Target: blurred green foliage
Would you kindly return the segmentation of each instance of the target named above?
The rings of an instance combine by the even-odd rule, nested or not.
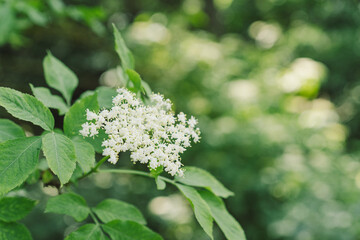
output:
[[[295,239],[299,240],[334,239],[358,239],[360,235],[359,215],[360,211],[360,164],[359,160],[360,112],[360,49],[359,45],[360,23],[359,5],[357,1],[331,0],[255,0],[191,0],[117,1],[113,0],[93,1],[91,7],[81,0],[64,3],[58,1],[64,10],[39,1],[6,1],[0,8],[0,32],[8,33],[0,36],[0,84],[29,92],[28,82],[36,86],[45,85],[40,62],[48,48],[78,74],[82,91],[95,89],[98,85],[117,86],[121,83],[112,41],[111,30],[112,22],[123,31],[126,41],[136,60],[136,69],[151,86],[175,102],[175,110],[198,116],[203,140],[183,156],[183,165],[197,165],[208,170],[236,194],[226,201],[229,210],[243,226],[248,239]],[[99,174],[89,181],[80,182],[78,189],[90,204],[111,196],[125,201],[129,199],[149,218],[150,227],[168,239],[207,239],[194,220],[187,204],[172,188],[158,193],[156,187],[146,179],[126,176],[107,176]],[[72,221],[65,217],[63,222],[51,215],[40,215],[36,211],[25,220],[35,239],[61,239],[63,230]],[[51,195],[53,190],[31,185],[26,194],[39,198],[45,194]],[[118,164],[130,166],[127,155]],[[219,231],[215,229],[215,239],[223,239]],[[93,33],[107,31],[104,37]],[[96,30],[97,26],[106,26],[105,30]],[[15,49],[10,46],[18,46],[20,41],[23,47]],[[38,131],[22,123],[30,131]],[[88,24],[92,30],[75,20]],[[31,221],[35,215],[39,222]],[[1,117],[8,116],[2,111]]]

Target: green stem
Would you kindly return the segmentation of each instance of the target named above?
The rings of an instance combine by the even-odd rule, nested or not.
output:
[[[155,178],[154,176],[149,173],[141,171],[136,170],[122,169],[107,169],[101,170],[101,169],[96,172],[104,172],[113,173],[128,174],[139,175],[151,178]],[[175,181],[165,177],[159,176],[157,177],[164,181],[173,184],[175,184]]]
[[[104,157],[96,164],[94,168],[93,168],[88,172],[79,178],[78,180],[82,179],[88,176],[93,173],[98,171],[98,169],[103,163],[109,159],[109,156],[106,156]]]
[[[100,224],[96,217],[90,209],[90,215],[92,219],[93,219],[97,226],[98,225]]]

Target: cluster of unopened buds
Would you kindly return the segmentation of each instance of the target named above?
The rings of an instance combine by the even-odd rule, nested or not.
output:
[[[197,143],[200,139],[200,131],[196,127],[197,121],[192,115],[188,120],[183,112],[175,116],[171,109],[172,105],[171,101],[158,94],[151,94],[149,103],[145,105],[142,101],[137,98],[135,94],[124,88],[117,89],[118,95],[113,98],[113,106],[110,110],[105,109],[97,113],[87,110],[87,122],[82,125],[81,135],[88,137],[93,137],[99,134],[99,130],[102,128],[109,137],[102,142],[104,156],[109,156],[109,162],[115,164],[118,160],[118,154],[121,152],[131,151],[130,159],[135,163],[138,162],[147,164],[150,169],[156,169],[163,166],[165,171],[173,176],[176,175],[182,176],[183,173],[180,155],[191,145],[191,141]]]

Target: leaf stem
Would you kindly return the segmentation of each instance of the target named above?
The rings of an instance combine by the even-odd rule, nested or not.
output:
[[[90,215],[91,217],[94,221],[96,225],[99,225],[100,224],[96,217],[91,210],[90,208]]]
[[[88,176],[93,173],[98,171],[98,169],[105,161],[109,159],[109,156],[106,156],[102,158],[90,171],[86,173],[82,176],[79,178],[77,179],[80,180]]]
[[[139,175],[151,178],[155,178],[154,176],[149,173],[141,171],[136,170],[122,169],[101,169],[96,172],[104,172],[113,173],[128,174]],[[159,176],[157,177],[164,181],[173,184],[175,184],[175,181],[168,178],[161,176]]]

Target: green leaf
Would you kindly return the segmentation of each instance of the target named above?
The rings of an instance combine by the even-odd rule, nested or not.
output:
[[[9,140],[18,138],[25,137],[25,134],[23,129],[19,126],[13,122],[7,119],[0,119],[0,142],[3,142]]]
[[[39,154],[41,146],[41,137],[30,137],[28,138],[21,138],[7,141],[0,144],[0,195],[4,194],[23,183],[32,172],[36,169],[39,157]]]
[[[10,4],[7,1],[4,5],[4,3],[0,5],[0,45],[2,45],[8,41],[12,31],[14,30],[15,20],[15,15]]]
[[[95,151],[92,145],[81,138],[79,137],[74,137],[72,140],[73,144],[74,144],[76,156],[76,160],[80,166],[83,171],[85,173],[89,171],[95,164]]]
[[[0,221],[0,239],[3,240],[32,240],[31,234],[30,233],[28,229],[22,224],[14,222],[8,223]]]
[[[197,187],[202,187],[207,188],[212,191],[212,192],[218,196],[220,196],[226,198],[233,195],[233,192],[230,191],[221,184],[216,178],[206,171],[202,169],[194,167],[184,167],[185,172],[183,177],[176,177],[175,180],[184,184]]]
[[[161,240],[164,239],[158,234],[154,232],[148,228],[136,222],[131,221],[127,221],[115,220],[103,225],[102,226],[103,230],[113,239],[120,240]]]
[[[149,85],[150,84],[148,84],[144,81],[143,80],[141,84],[142,86],[142,92],[148,96],[150,96],[152,93],[152,91]]]
[[[48,20],[47,19],[46,15],[38,10],[37,8],[26,2],[20,1],[22,2],[17,2],[16,7],[17,11],[21,12],[27,15],[28,19],[35,24],[42,26],[45,26]]]
[[[27,176],[26,183],[30,185],[37,183],[40,177],[40,173],[39,169],[35,169],[34,173],[33,171],[28,177]]]
[[[115,49],[117,53],[121,60],[122,65],[125,70],[128,69],[134,69],[134,65],[135,65],[133,56],[129,49],[127,47],[120,33],[114,24],[113,25],[114,34],[115,40]]]
[[[44,59],[43,63],[45,78],[48,85],[53,88],[59,91],[64,97],[67,103],[70,104],[73,92],[78,85],[78,79],[76,75],[65,65],[59,60],[55,57],[48,51],[48,55]]]
[[[81,196],[77,194],[73,193],[66,193],[53,197],[48,200],[47,205],[45,210],[46,214],[48,212],[60,214],[65,214],[71,216],[77,221],[81,221],[85,220],[88,216],[90,211],[86,203],[85,199]]]
[[[86,97],[80,100],[75,102],[66,114],[64,118],[64,133],[68,136],[78,136],[80,135],[79,131],[82,129],[82,124],[83,124],[87,121],[86,116],[86,109],[97,112],[99,111],[99,107],[97,99],[97,93],[94,94]]]
[[[56,95],[53,95],[48,88],[40,87],[34,87],[31,83],[30,86],[34,96],[39,100],[46,106],[50,108],[56,109],[59,111],[59,115],[63,115],[68,111],[68,107],[65,103],[62,98]]]
[[[39,126],[46,130],[50,130],[54,128],[54,119],[49,109],[41,102],[34,97],[30,95],[21,93],[21,92],[8,88],[0,87],[0,106],[3,106],[10,114],[19,119],[31,122],[34,124]]]
[[[118,219],[119,220],[129,220],[137,222],[141,224],[146,224],[146,221],[140,211],[134,206],[125,202],[114,199],[106,199],[97,205],[96,207],[92,209],[95,214],[105,223]]]
[[[166,183],[162,180],[159,178],[159,176],[163,171],[164,166],[160,166],[155,169],[150,169],[150,174],[155,178],[155,182],[158,190],[164,190],[166,187]]]
[[[66,135],[71,137],[80,135],[79,131],[83,128],[80,126],[86,122],[86,109],[89,109],[90,111],[99,112],[99,107],[97,99],[97,92],[95,94],[85,97],[78,101],[76,101],[66,114],[64,120],[64,131]],[[103,130],[99,130],[98,136],[91,138],[85,138],[86,141],[93,145],[96,152],[102,152],[102,142],[107,136]]]
[[[206,190],[204,190],[199,192],[201,196],[205,201],[209,207],[210,211],[216,222],[224,233],[227,239],[230,240],[246,240],[246,238],[243,230],[239,223],[230,215],[225,206],[225,205],[221,199],[213,194],[213,193]]]
[[[166,184],[165,181],[162,180],[158,177],[156,177],[155,180],[157,188],[157,190],[164,190],[166,188]]]
[[[155,177],[159,176],[163,171],[164,167],[162,166],[160,166],[155,169],[150,169],[150,174]]]
[[[206,203],[201,197],[200,195],[194,188],[180,184],[175,184],[178,188],[189,201],[191,204],[193,208],[195,215],[196,218],[200,225],[211,239],[213,239],[212,231],[213,225],[213,218],[210,212],[210,210]]]
[[[126,69],[126,73],[128,76],[130,80],[133,84],[136,91],[140,91],[141,90],[141,86],[142,80],[139,74],[135,71],[131,69]]]
[[[65,136],[61,134],[54,132],[50,132],[43,136],[42,140],[43,144],[43,151],[48,163],[50,169],[59,177],[61,184],[67,183],[70,179],[75,168],[76,164],[75,165],[76,160],[75,149],[73,144],[71,140]]]
[[[45,184],[49,183],[53,178],[53,175],[50,170],[45,170],[42,175],[42,182]]]
[[[74,231],[64,239],[67,240],[103,240],[107,239],[105,235],[103,233],[100,227],[100,225],[91,224],[87,224],[82,226],[75,231]]]
[[[83,92],[76,101],[76,102],[88,96],[95,94],[95,91],[93,90],[88,90],[84,92]]]
[[[83,176],[83,172],[80,166],[78,165],[80,164],[76,164],[76,167],[70,179],[70,182],[72,182],[76,184],[77,182],[78,179],[82,176]],[[76,186],[78,185],[74,185]]]
[[[102,142],[108,137],[103,129],[99,129],[99,134],[96,136],[91,138],[91,137],[84,138],[84,140],[85,140],[91,144],[94,148],[97,153],[102,153],[103,151]]]
[[[19,220],[23,218],[30,213],[33,208],[36,204],[36,201],[27,198],[21,197],[5,197],[1,199],[0,200],[0,220],[7,222],[10,222]]]
[[[56,13],[60,15],[61,14],[65,11],[65,7],[64,3],[60,0],[49,0],[48,3],[51,9]]]
[[[117,94],[117,92],[115,89],[107,87],[102,87],[104,86],[96,88],[96,92],[98,93],[98,99],[99,107],[102,108],[110,109],[113,105],[112,100]]]

